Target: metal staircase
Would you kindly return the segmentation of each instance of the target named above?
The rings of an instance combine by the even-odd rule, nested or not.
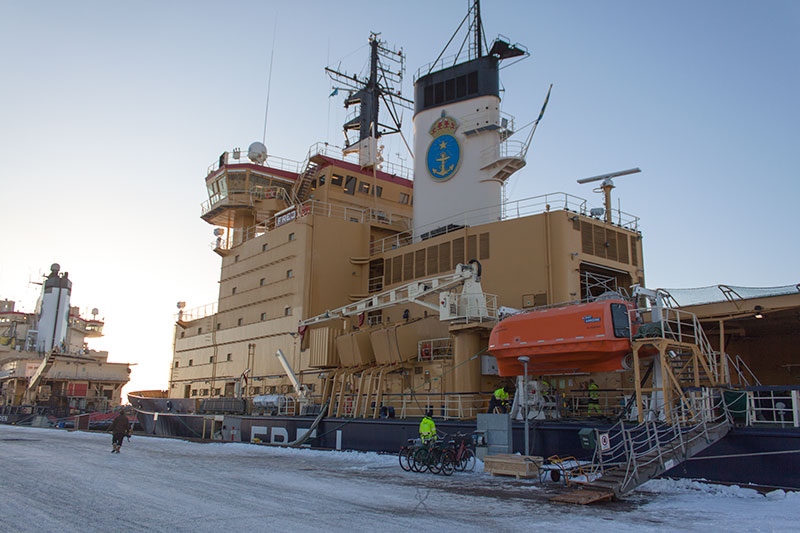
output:
[[[38,387],[42,380],[53,365],[55,361],[55,356],[51,353],[47,353],[37,369],[30,379],[28,386],[29,391],[36,389]]]
[[[561,502],[572,503],[622,497],[647,481],[661,475],[707,448],[724,437],[732,426],[732,420],[720,393],[704,388],[701,392],[691,393],[694,409],[678,408],[671,415],[672,423],[656,420],[649,420],[631,427],[620,421],[606,432],[595,431],[597,443],[593,460],[593,470],[600,475],[593,481],[583,484],[582,494],[574,493],[563,494],[552,500]],[[586,490],[601,494],[605,497],[586,498]]]
[[[316,174],[320,164],[313,160],[312,154],[310,151],[303,166],[304,170],[303,173],[299,176],[292,188],[291,193],[292,198],[296,205],[307,199],[310,192],[312,182]]]

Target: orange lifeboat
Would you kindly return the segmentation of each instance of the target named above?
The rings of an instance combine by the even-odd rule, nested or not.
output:
[[[541,309],[514,315],[498,323],[492,330],[489,341],[489,353],[496,358],[500,376],[514,376],[523,374],[523,364],[516,359],[520,356],[529,356],[528,373],[551,374],[581,372],[601,372],[627,369],[626,356],[631,353],[629,311],[634,307],[624,299],[612,298],[588,303]]]

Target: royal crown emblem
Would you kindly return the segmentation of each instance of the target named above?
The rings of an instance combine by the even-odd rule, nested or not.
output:
[[[460,146],[454,134],[458,127],[456,120],[446,115],[443,110],[441,117],[433,123],[429,131],[433,139],[428,149],[426,158],[428,171],[436,181],[446,181],[456,173],[460,162]]]

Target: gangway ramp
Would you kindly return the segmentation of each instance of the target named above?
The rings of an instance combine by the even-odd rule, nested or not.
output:
[[[622,420],[604,433],[596,432],[597,442],[593,461],[594,469],[599,475],[596,479],[582,484],[580,496],[576,491],[553,497],[552,501],[567,503],[587,503],[610,498],[621,498],[649,480],[657,477],[701,452],[723,438],[732,426],[732,419],[720,393],[705,388],[701,393],[693,394],[694,409],[683,409],[678,412],[673,412],[669,422],[652,419],[634,426],[627,426]]]

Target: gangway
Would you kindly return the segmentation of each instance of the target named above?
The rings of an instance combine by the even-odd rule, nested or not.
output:
[[[39,385],[44,377],[53,365],[55,361],[55,356],[51,353],[47,353],[39,366],[29,381],[28,387],[28,391],[36,389]]]
[[[721,393],[710,389],[689,393],[695,406],[691,411],[680,406],[667,418],[673,422],[649,420],[631,427],[622,420],[603,433],[595,429],[596,444],[592,469],[598,477],[581,485],[581,489],[554,497],[552,501],[567,503],[585,503],[622,497],[647,481],[657,477],[703,451],[724,437],[733,425],[732,418]]]

